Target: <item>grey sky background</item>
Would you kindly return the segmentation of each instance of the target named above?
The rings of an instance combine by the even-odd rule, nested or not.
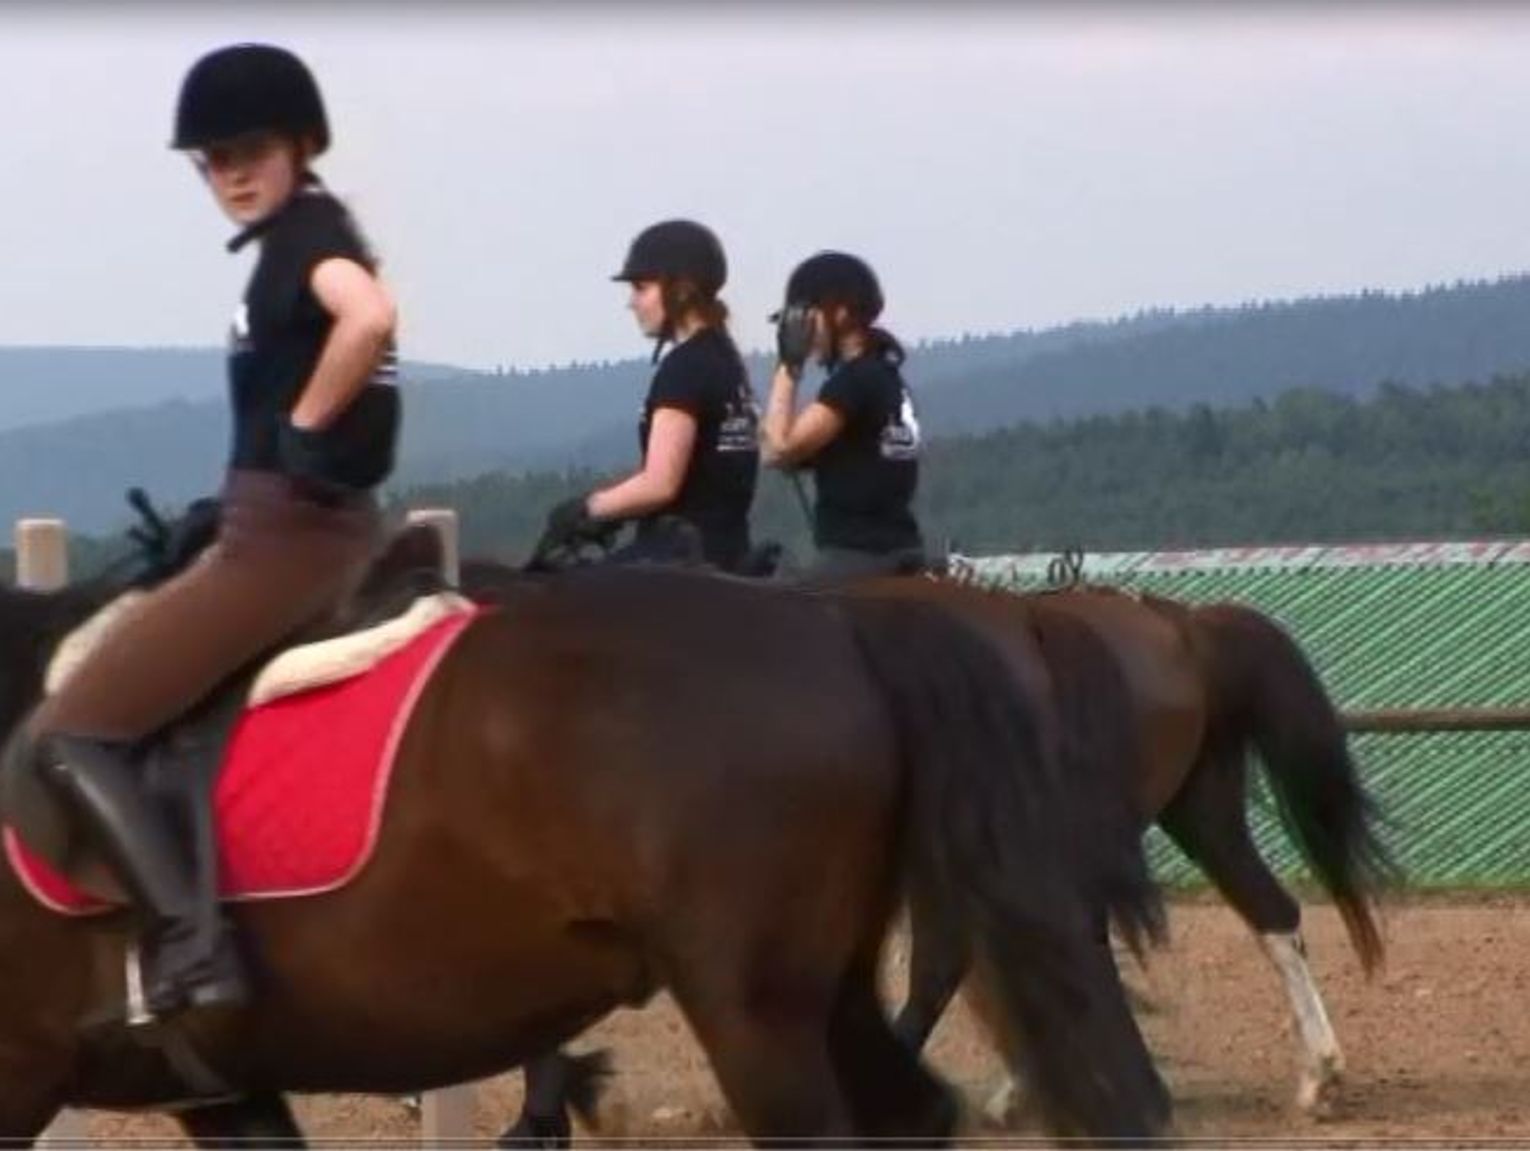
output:
[[[1530,9],[1502,6],[1016,6],[520,6],[94,5],[0,10],[0,344],[218,344],[249,264],[221,250],[230,231],[186,162],[165,149],[179,77],[200,52],[237,38],[280,41],[309,59],[326,90],[337,142],[319,168],[356,209],[381,252],[403,308],[405,355],[473,366],[548,364],[643,354],[620,287],[607,282],[637,228],[668,215],[693,215],[719,230],[734,267],[728,292],[742,343],[766,346],[770,309],[794,261],[824,246],[863,253],[883,274],[890,325],[908,339],[1033,327],[1136,310],[1440,282],[1530,270]]]

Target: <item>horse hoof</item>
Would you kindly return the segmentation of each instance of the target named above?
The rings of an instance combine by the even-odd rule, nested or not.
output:
[[[1337,1056],[1324,1059],[1318,1070],[1304,1073],[1299,1083],[1296,1102],[1299,1110],[1311,1118],[1320,1120],[1332,1117],[1342,1073],[1343,1065],[1342,1057]]]
[[[523,1114],[516,1124],[502,1134],[495,1144],[496,1148],[510,1148],[565,1149],[571,1147],[571,1125],[565,1116],[561,1119],[537,1117]]]
[[[981,1112],[984,1122],[993,1127],[1003,1129],[1011,1129],[1017,1125],[1025,1108],[1025,1099],[1024,1092],[1013,1079],[1008,1079],[1005,1083],[994,1091],[982,1107]]]

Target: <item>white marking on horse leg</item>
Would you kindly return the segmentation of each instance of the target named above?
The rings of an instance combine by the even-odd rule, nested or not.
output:
[[[1304,1111],[1315,1112],[1325,1104],[1328,1090],[1338,1080],[1344,1069],[1344,1059],[1321,997],[1306,960],[1304,943],[1299,932],[1286,933],[1267,933],[1260,936],[1262,946],[1281,975],[1298,1028],[1303,1050],[1303,1066],[1298,1088],[1297,1103]]]
[[[130,943],[125,952],[125,984],[126,1020],[128,1027],[140,1026],[151,1022],[153,1017],[148,1008],[144,984],[139,948],[136,943]]]
[[[1015,1081],[1012,1077],[1006,1077],[1004,1083],[993,1092],[983,1106],[982,1111],[986,1121],[995,1126],[1008,1126],[1015,1108],[1018,1091]]]

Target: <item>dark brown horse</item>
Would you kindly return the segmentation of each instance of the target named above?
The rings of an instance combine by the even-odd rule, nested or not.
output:
[[[1120,788],[1119,800],[1129,796],[1140,771],[1136,703],[1114,653],[1089,626],[1065,614],[1050,613],[1030,620],[1024,628],[1009,627],[1011,601],[997,601],[968,587],[902,579],[864,584],[851,593],[884,600],[927,599],[939,587],[943,610],[952,610],[987,635],[1008,665],[1009,674],[1025,696],[1050,700],[1056,722],[1044,725],[1043,740],[1054,750],[1075,782]],[[569,1105],[592,1123],[601,1080],[609,1070],[601,1053],[575,1060],[561,1054],[540,1057],[527,1063],[527,1095],[521,1118],[501,1137],[501,1146],[567,1146]],[[462,589],[481,602],[497,602],[503,590],[519,587],[526,578],[517,570],[495,562],[469,559],[462,566]],[[936,891],[918,902],[924,912],[922,928],[932,936],[929,954],[941,954],[945,940],[966,937],[961,920]],[[1098,799],[1098,810],[1125,817],[1118,834],[1135,837],[1139,834],[1135,805],[1129,799],[1116,805]],[[1097,891],[1097,932],[1103,962],[1110,962],[1105,945],[1105,922],[1114,900],[1111,891]],[[991,1021],[999,1042],[1019,1060],[1026,1057],[1000,1019]],[[416,540],[415,563],[433,566],[428,540]],[[955,990],[954,980],[941,999],[941,1007]],[[951,922],[934,922],[936,912]]]
[[[1083,623],[1111,648],[1130,685],[1142,754],[1133,796],[1143,826],[1155,821],[1200,868],[1254,931],[1287,990],[1303,1054],[1296,1100],[1307,1111],[1322,1109],[1343,1068],[1343,1056],[1308,966],[1300,932],[1300,907],[1257,852],[1247,817],[1248,753],[1256,750],[1266,770],[1284,824],[1317,879],[1332,897],[1367,974],[1383,960],[1383,945],[1372,902],[1393,871],[1376,833],[1376,810],[1349,755],[1341,719],[1309,662],[1286,632],[1257,610],[1232,603],[1192,606],[1157,597],[1088,588],[1023,596],[946,581],[884,581],[861,588],[861,594],[906,597],[941,603],[996,636],[1023,635],[1039,628],[1049,668],[1064,681],[1070,674],[1044,640],[1047,629],[1061,617]],[[912,943],[910,996],[898,1020],[898,1030],[916,1049],[922,1045],[957,987],[966,964],[961,933],[949,921],[938,895],[914,887],[911,900]]]
[[[1343,1056],[1305,957],[1298,903],[1271,872],[1254,845],[1247,816],[1247,752],[1257,750],[1266,765],[1284,822],[1315,875],[1334,900],[1367,973],[1380,963],[1384,949],[1371,905],[1392,871],[1375,829],[1375,808],[1349,756],[1339,717],[1306,657],[1282,629],[1261,613],[1240,604],[1192,605],[1098,588],[1020,596],[955,580],[879,579],[854,587],[855,596],[940,603],[1002,646],[1012,645],[1012,671],[1019,679],[1039,675],[1065,718],[1070,762],[1131,764],[1135,774],[1126,780],[1141,829],[1155,820],[1206,874],[1255,932],[1289,998],[1302,1055],[1296,1100],[1305,1112],[1324,1110],[1343,1069]],[[914,883],[909,892],[912,934],[909,994],[896,1026],[915,1050],[921,1048],[968,970],[964,934],[939,895]],[[512,1132],[523,1137],[553,1128],[545,1117],[560,1116],[559,1087],[569,1079],[588,1092],[588,1075],[600,1064],[539,1062],[541,1117],[526,1115]],[[1112,692],[1100,688],[1119,675],[1126,679],[1131,747],[1120,746],[1122,719],[1108,716]],[[463,572],[468,592],[489,593],[506,570],[493,564],[469,563]],[[1111,656],[1103,665],[1096,647],[1078,642],[1079,626],[1097,638]],[[1000,1026],[995,1031],[1001,1046],[1010,1046]]]
[[[421,698],[401,747],[379,846],[354,884],[327,896],[237,906],[232,912],[258,964],[258,1008],[183,1025],[199,1057],[243,1097],[184,1113],[198,1141],[298,1139],[280,1092],[410,1092],[496,1074],[573,1036],[611,1010],[669,989],[692,1026],[742,1127],[753,1139],[904,1136],[942,1142],[954,1122],[951,1095],[896,1039],[876,998],[877,961],[906,876],[939,893],[995,992],[1054,1131],[1145,1138],[1166,1126],[1168,1101],[1094,931],[1103,896],[1127,930],[1152,924],[1157,907],[1117,778],[1068,772],[1047,735],[1050,701],[1026,688],[1047,678],[1012,641],[1000,652],[937,608],[781,592],[683,572],[591,572],[504,588],[502,608],[464,633]],[[163,1050],[116,1028],[78,1029],[92,1009],[118,998],[130,922],[66,920],[38,907],[5,868],[0,881],[0,1137],[31,1138],[64,1106],[156,1108],[181,1099],[185,1087]],[[35,699],[47,650],[101,598],[77,588],[50,596],[0,590],[0,730],[10,731]]]

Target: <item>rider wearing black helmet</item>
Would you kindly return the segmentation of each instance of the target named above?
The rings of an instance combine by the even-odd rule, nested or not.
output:
[[[273,45],[241,44],[206,54],[184,77],[171,146],[190,155],[224,213],[241,228],[228,248],[258,243],[259,256],[233,325],[229,363],[234,431],[217,538],[201,559],[128,610],[75,672],[31,715],[18,746],[89,839],[89,845],[149,921],[143,971],[148,1012],[161,1016],[188,1007],[242,1002],[248,991],[236,951],[223,926],[202,921],[215,906],[208,860],[199,865],[141,779],[145,742],[237,671],[330,608],[359,579],[375,549],[381,523],[372,491],[391,471],[399,420],[393,347],[395,305],[375,273],[375,260],[348,212],[315,178],[309,165],[331,142],[317,82],[299,58]]]
[[[654,360],[670,344],[651,381],[639,428],[642,467],[625,480],[557,505],[550,514],[544,543],[589,538],[626,519],[638,519],[636,540],[618,558],[659,561],[682,559],[689,543],[673,529],[676,520],[698,539],[702,558],[722,570],[735,570],[749,551],[748,515],[755,488],[759,456],[756,409],[743,360],[726,328],[728,310],[718,296],[728,273],[723,249],[712,231],[691,220],[668,220],[644,229],[631,244],[625,263],[612,279],[630,284],[630,306],[643,333],[655,340]]]
[[[903,349],[891,334],[876,324],[885,303],[875,272],[862,260],[846,253],[825,251],[801,263],[789,277],[783,310],[777,314],[778,362],[762,428],[766,461],[782,467],[812,466],[815,473],[814,537],[818,552],[813,574],[828,579],[923,570],[925,561],[921,534],[911,506],[917,485],[920,431],[909,390],[902,377]],[[796,387],[808,358],[817,358],[829,371],[816,399],[798,414],[796,410]]]

